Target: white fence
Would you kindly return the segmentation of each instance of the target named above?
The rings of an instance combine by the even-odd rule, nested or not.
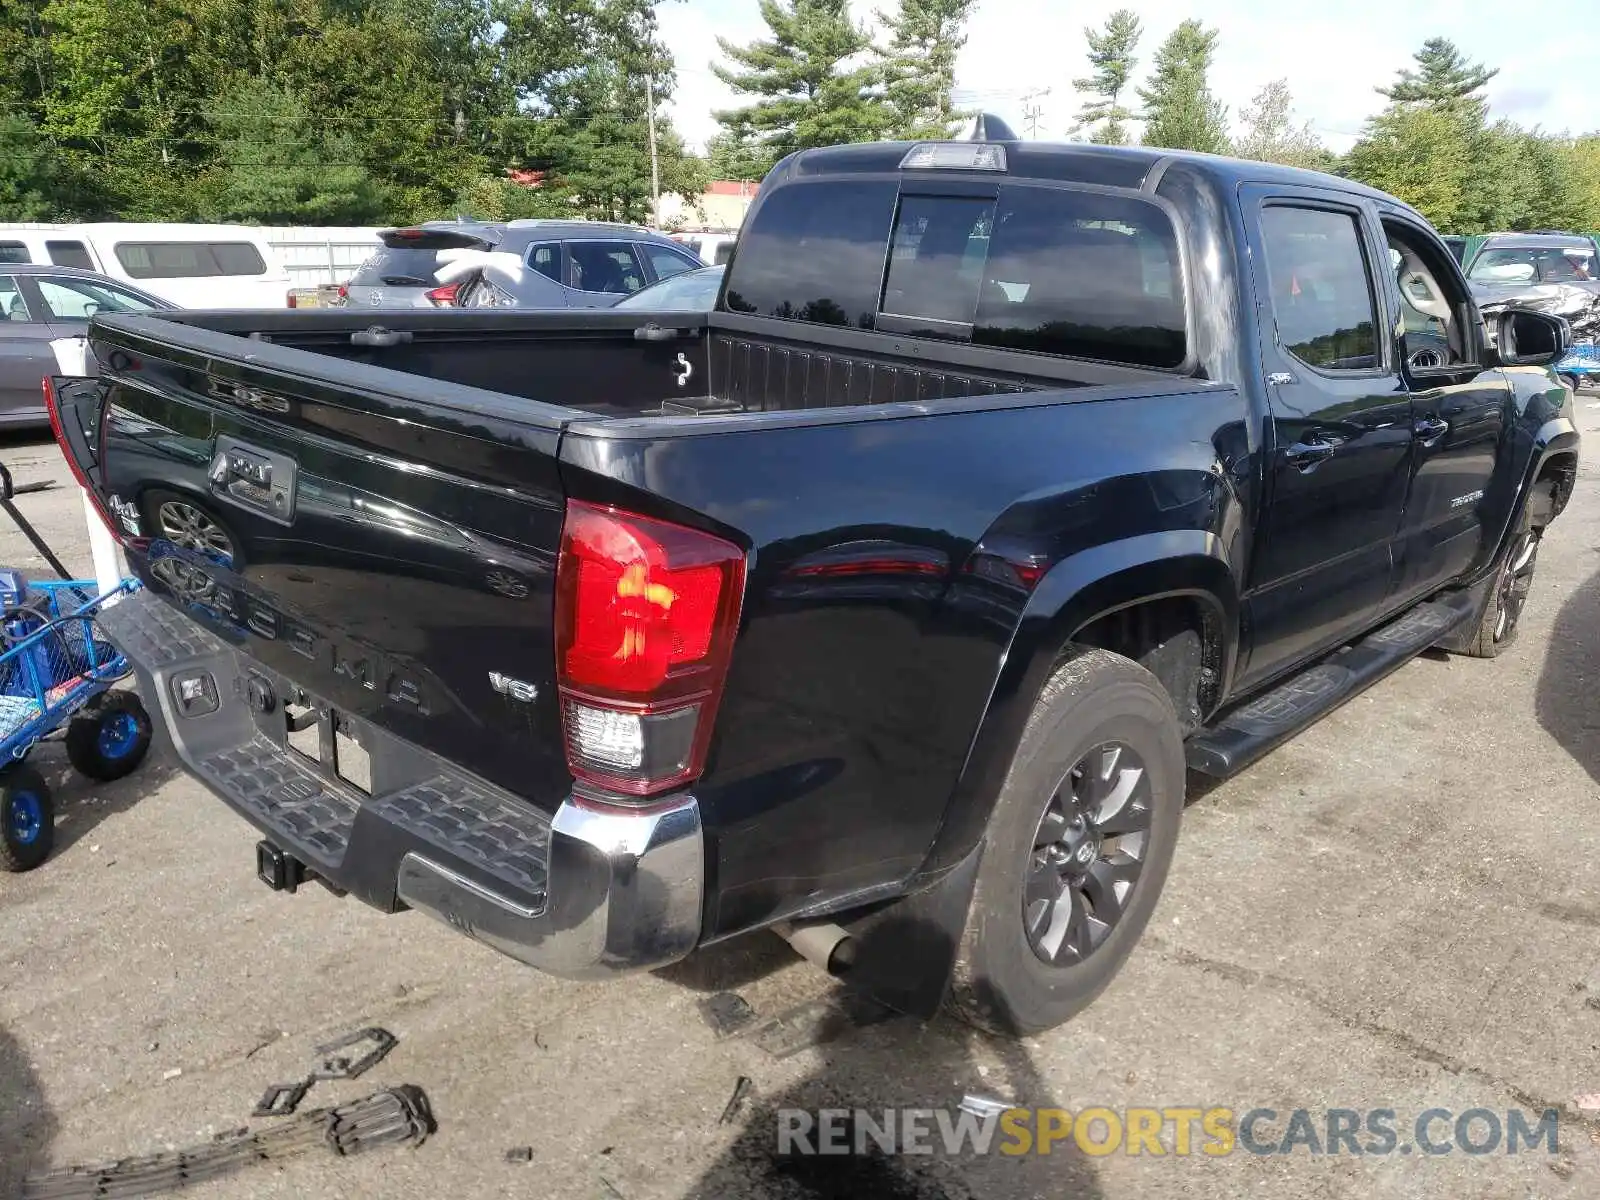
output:
[[[293,287],[307,287],[345,282],[354,272],[379,246],[378,235],[381,227],[262,227],[261,231],[281,264],[287,269]]]

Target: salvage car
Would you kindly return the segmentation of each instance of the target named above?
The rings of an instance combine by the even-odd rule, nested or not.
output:
[[[1173,151],[1010,140],[989,123],[987,140],[842,146],[790,155],[764,181],[712,311],[330,311],[97,316],[91,337],[106,377],[58,400],[62,444],[148,587],[104,615],[185,768],[261,832],[256,873],[277,890],[315,879],[387,911],[416,908],[533,967],[575,979],[653,967],[764,928],[905,1012],[947,1008],[984,1029],[1022,1035],[1056,1026],[1089,1004],[1125,964],[1152,915],[1177,846],[1188,769],[1225,779],[1429,647],[1492,658],[1514,643],[1544,533],[1569,501],[1579,453],[1571,400],[1548,366],[1568,349],[1564,322],[1519,308],[1501,314],[1492,346],[1454,256],[1420,215],[1391,196],[1323,174]],[[464,534],[432,537],[427,573],[361,553],[383,505]],[[226,530],[226,547],[184,548],[146,520],[151,495],[181,495]],[[331,522],[304,493],[306,482],[336,480],[364,499]],[[174,589],[150,564],[174,557],[206,580]],[[516,595],[483,585],[491,563],[516,564]],[[288,538],[317,548],[283,563],[273,547]]]

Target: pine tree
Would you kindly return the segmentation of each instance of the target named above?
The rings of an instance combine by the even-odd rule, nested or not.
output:
[[[955,110],[951,97],[956,56],[966,39],[963,28],[976,0],[902,0],[893,19],[880,11],[877,17],[890,33],[882,64],[891,136],[907,140],[949,138],[962,115]]]
[[[1198,19],[1188,19],[1179,24],[1155,55],[1151,81],[1138,92],[1144,103],[1144,145],[1213,153],[1226,152],[1228,141],[1226,110],[1209,90],[1207,77],[1218,35],[1217,30],[1206,30]]]
[[[1234,144],[1232,151],[1237,157],[1311,169],[1326,170],[1332,157],[1312,131],[1309,123],[1298,124],[1294,121],[1292,96],[1286,79],[1277,79],[1265,85],[1240,115],[1245,132]]]
[[[1093,69],[1091,77],[1072,81],[1074,88],[1097,97],[1080,107],[1078,132],[1096,125],[1089,140],[1099,144],[1122,145],[1128,142],[1126,123],[1134,117],[1131,111],[1121,105],[1121,99],[1138,60],[1134,53],[1143,31],[1138,16],[1130,9],[1120,9],[1111,14],[1102,32],[1085,27],[1085,34],[1089,47],[1088,59]]]
[[[1469,61],[1448,38],[1429,38],[1413,57],[1420,69],[1402,68],[1395,84],[1375,89],[1394,103],[1424,105],[1469,117],[1481,124],[1487,109],[1486,100],[1478,94],[1499,71]]]
[[[775,159],[798,149],[876,139],[889,127],[889,110],[873,89],[883,73],[877,64],[851,66],[848,62],[869,49],[871,39],[850,17],[847,0],[761,0],[760,11],[773,36],[738,47],[719,37],[718,45],[734,66],[713,65],[714,74],[738,93],[757,98],[744,108],[715,112],[716,119],[737,138]]]

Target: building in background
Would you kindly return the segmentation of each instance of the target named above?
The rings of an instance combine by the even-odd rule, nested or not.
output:
[[[717,180],[710,182],[702,196],[690,199],[671,194],[662,194],[658,219],[664,228],[738,231],[760,185],[757,181]]]

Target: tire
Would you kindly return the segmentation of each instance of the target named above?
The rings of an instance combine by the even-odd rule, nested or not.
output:
[[[69,761],[80,774],[97,781],[109,782],[126,776],[139,766],[148,752],[152,735],[152,722],[138,695],[129,691],[105,692],[100,701],[74,717],[68,725],[65,741]]]
[[[49,790],[40,776],[31,767],[19,763],[0,770],[0,871],[16,873],[35,869],[47,859],[53,846],[54,805]]]
[[[1477,626],[1466,638],[1461,652],[1473,657],[1494,658],[1514,643],[1537,563],[1537,555],[1543,529],[1534,525],[1529,507],[1524,504],[1510,538],[1507,552],[1493,579]]]
[[[152,489],[144,494],[142,502],[151,538],[167,540],[178,546],[212,557],[223,557],[235,570],[243,566],[239,540],[228,525],[208,506],[190,497],[162,489]]]
[[[1093,1002],[1129,957],[1159,898],[1176,845],[1184,802],[1185,764],[1178,718],[1168,693],[1150,672],[1121,656],[1091,648],[1069,658],[1045,685],[1026,726],[984,836],[974,891],[945,1006],[955,1017],[988,1032],[1021,1037],[1059,1026]],[[1049,892],[1059,879],[1084,881],[1067,902]],[[1096,907],[1117,914],[1102,932],[1088,916]],[[1108,895],[1104,881],[1120,878],[1132,885],[1120,894],[1114,882]],[[1121,815],[1123,822],[1108,822],[1099,836],[1096,819]],[[1041,851],[1042,841],[1058,832],[1063,836]],[[1116,836],[1123,823],[1141,831]],[[1092,896],[1116,902],[1095,906]]]

